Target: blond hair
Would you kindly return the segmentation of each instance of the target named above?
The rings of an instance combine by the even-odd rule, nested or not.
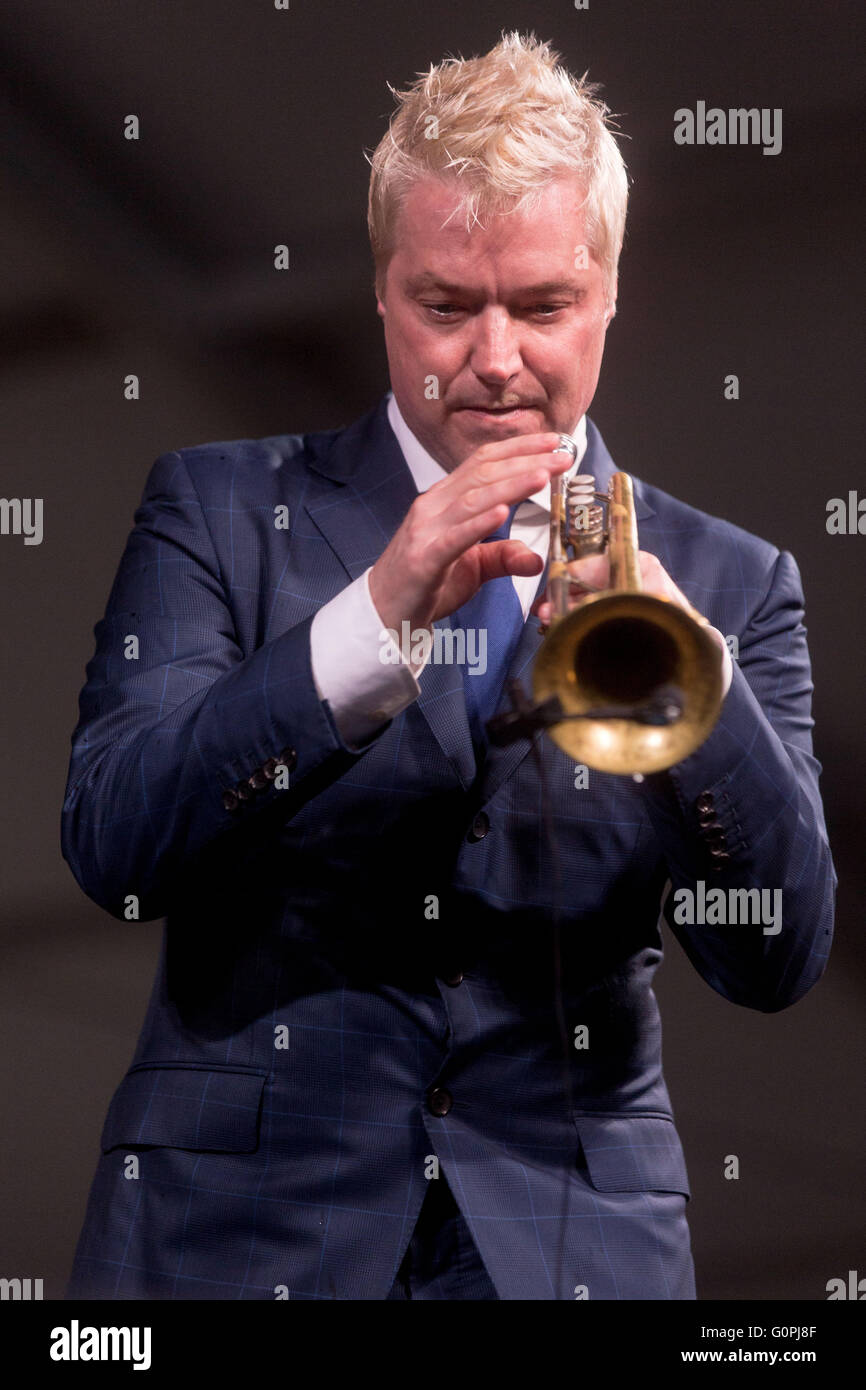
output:
[[[399,106],[372,157],[368,204],[368,227],[379,289],[393,251],[396,217],[412,184],[432,174],[462,190],[455,213],[464,215],[467,231],[485,215],[509,212],[531,205],[553,178],[573,172],[584,190],[588,244],[602,267],[608,303],[612,300],[625,225],[628,190],[626,168],[610,128],[610,110],[597,96],[598,86],[576,78],[558,64],[559,55],[531,34],[527,38],[515,31],[501,36],[501,41],[482,58],[447,58],[402,92],[388,85]]]

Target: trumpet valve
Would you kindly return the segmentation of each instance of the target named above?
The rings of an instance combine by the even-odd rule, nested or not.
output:
[[[586,474],[579,474],[567,482],[565,504],[565,540],[572,550],[574,559],[602,552],[605,544],[605,533],[603,509],[596,499],[594,476]]]

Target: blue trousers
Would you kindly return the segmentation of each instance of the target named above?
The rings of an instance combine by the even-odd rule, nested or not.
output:
[[[497,1300],[498,1296],[444,1176],[440,1173],[439,1178],[430,1181],[414,1232],[387,1299],[464,1300]]]

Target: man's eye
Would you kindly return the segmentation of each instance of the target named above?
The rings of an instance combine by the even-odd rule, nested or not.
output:
[[[450,302],[426,302],[423,307],[431,312],[435,317],[444,318],[462,312],[461,307]],[[566,307],[564,304],[541,303],[528,306],[526,310],[520,311],[539,315],[543,318],[551,317]]]

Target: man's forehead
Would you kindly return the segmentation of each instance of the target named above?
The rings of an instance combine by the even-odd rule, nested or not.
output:
[[[394,226],[394,251],[401,260],[412,260],[411,273],[430,282],[460,283],[487,264],[507,262],[516,279],[527,288],[565,279],[576,266],[576,245],[585,243],[584,196],[574,178],[543,189],[538,201],[522,208],[499,212],[479,211],[479,220],[467,227],[463,212],[459,208],[459,191],[435,178],[419,180],[408,192]],[[575,271],[575,283],[581,277]]]

